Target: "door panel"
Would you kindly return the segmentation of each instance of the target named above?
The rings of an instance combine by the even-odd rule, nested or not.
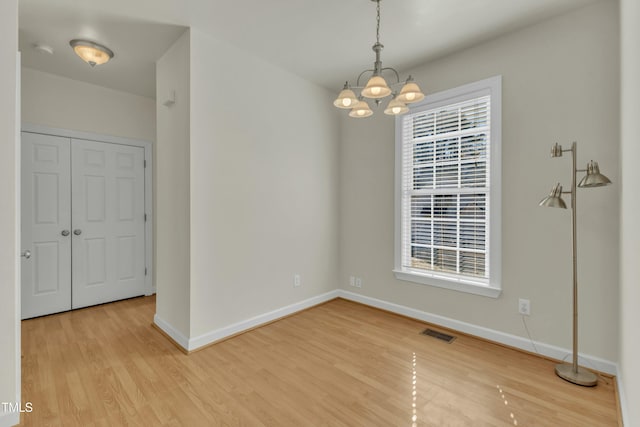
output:
[[[73,290],[72,307],[77,308],[145,294],[144,166],[144,148],[73,139],[71,143],[72,170],[73,258]]]
[[[66,138],[22,132],[21,206],[22,214],[21,236],[22,250],[31,252],[31,258],[22,258],[21,306],[23,319],[71,309],[71,237],[62,235],[63,230],[70,230],[71,225],[70,198],[71,189],[70,180],[70,140]]]

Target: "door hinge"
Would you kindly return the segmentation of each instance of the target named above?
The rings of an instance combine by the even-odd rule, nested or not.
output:
[[[147,215],[145,212],[144,217],[144,222],[147,222]]]
[[[147,267],[145,267],[145,276],[147,276]]]
[[[147,162],[148,161],[144,160],[143,161],[144,168],[148,167],[147,166]]]

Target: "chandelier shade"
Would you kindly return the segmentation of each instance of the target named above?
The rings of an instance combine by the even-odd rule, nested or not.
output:
[[[371,116],[373,112],[370,108],[367,102],[363,101],[359,101],[349,114],[350,117],[359,118],[363,118]]]
[[[409,108],[402,102],[397,98],[396,98],[392,100],[391,100],[384,111],[385,114],[390,115],[398,115],[403,114],[409,111]]]
[[[388,86],[384,78],[378,75],[373,75],[369,80],[365,88],[362,90],[361,94],[363,97],[375,99],[387,97],[391,94],[391,90]]]
[[[338,97],[334,102],[334,106],[344,109],[351,109],[359,102],[354,92],[349,88],[348,83],[346,83],[343,89],[340,93]]]
[[[409,109],[406,104],[418,102],[424,99],[425,95],[410,76],[406,81],[401,81],[399,73],[392,67],[382,67],[381,52],[384,47],[380,42],[380,0],[370,0],[376,3],[377,20],[376,31],[376,43],[371,47],[375,54],[374,68],[362,71],[356,81],[356,85],[351,87],[347,81],[343,89],[333,103],[337,108],[346,109],[352,108],[348,116],[359,118],[372,116],[373,112],[364,98],[373,100],[376,106],[379,106],[384,98],[392,97],[383,111],[388,115],[397,115],[407,113]],[[366,85],[360,87],[360,78],[368,77]],[[356,93],[351,89],[360,89],[360,94]]]
[[[406,104],[411,103],[418,102],[424,99],[424,95],[417,84],[413,80],[410,76],[406,83],[402,88],[400,93],[397,98],[400,101]]]

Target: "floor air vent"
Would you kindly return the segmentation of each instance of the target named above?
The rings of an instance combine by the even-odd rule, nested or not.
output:
[[[446,342],[449,343],[453,342],[455,339],[455,337],[444,333],[440,332],[427,328],[422,333],[422,334],[433,337]]]

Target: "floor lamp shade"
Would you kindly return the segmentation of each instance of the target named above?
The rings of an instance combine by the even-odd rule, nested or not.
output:
[[[545,207],[550,207],[566,209],[567,207],[565,201],[561,197],[562,191],[562,187],[558,182],[552,189],[549,195],[542,200],[538,205]]]
[[[591,161],[587,164],[586,174],[581,180],[578,186],[584,188],[597,187],[611,184],[611,181],[605,176],[600,173],[599,167],[597,162]]]

